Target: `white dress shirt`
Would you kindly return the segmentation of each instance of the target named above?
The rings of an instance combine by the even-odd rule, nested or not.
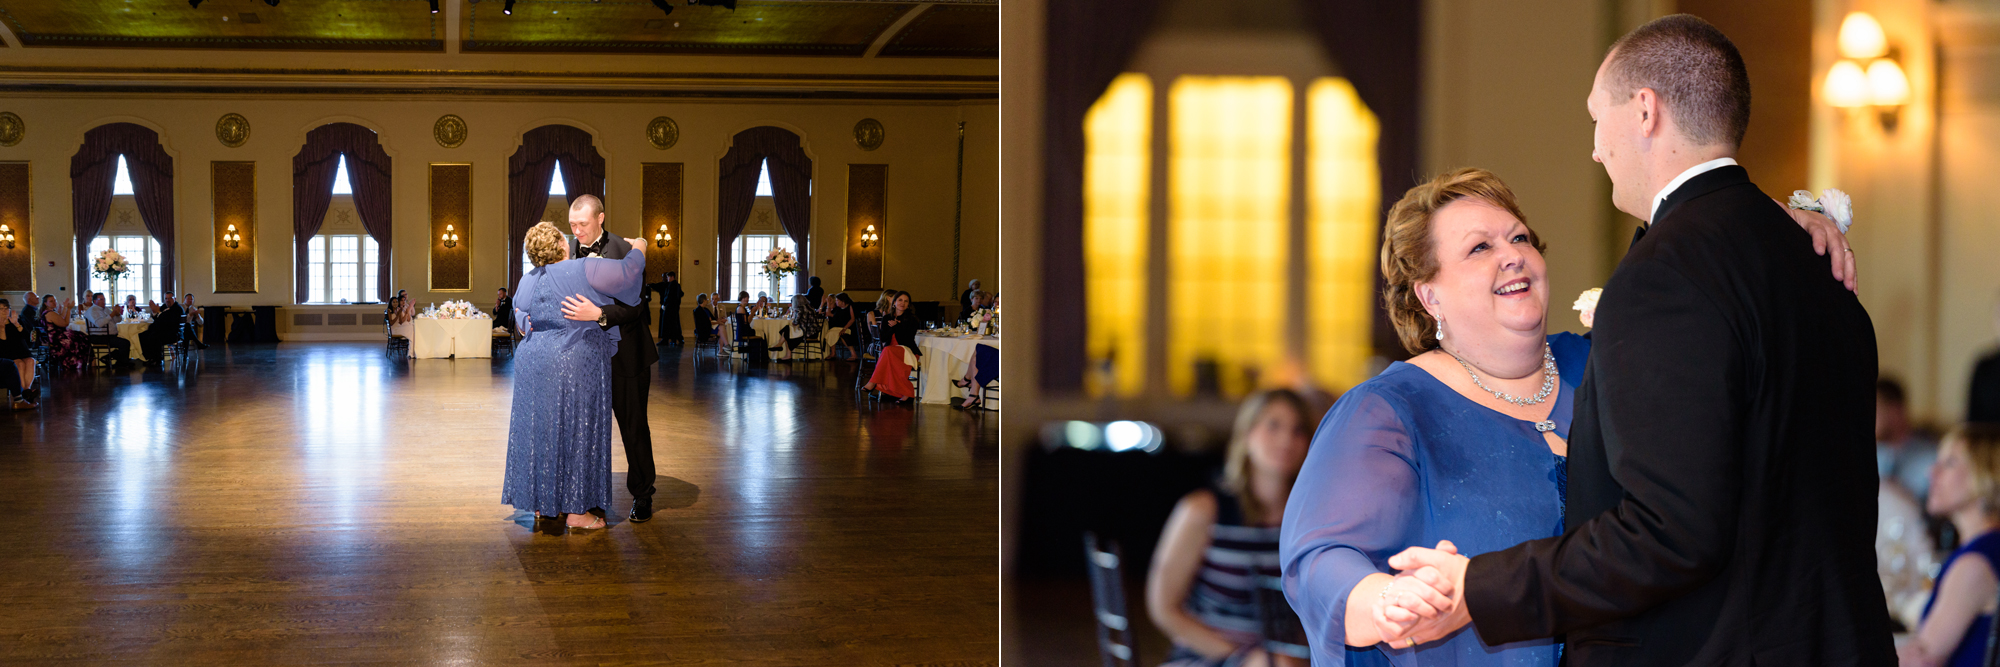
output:
[[[1737,161],[1732,158],[1724,157],[1699,164],[1684,171],[1672,180],[1659,192],[1654,196],[1648,220],[1649,225],[1656,220],[1660,206],[1668,196],[1694,177],[1721,167],[1737,165]]]

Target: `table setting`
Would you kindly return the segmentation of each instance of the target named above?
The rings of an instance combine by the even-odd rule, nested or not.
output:
[[[999,349],[1001,345],[998,333],[982,334],[978,325],[956,324],[919,332],[916,337],[916,343],[925,360],[919,369],[919,398],[923,403],[949,404],[955,389],[951,380],[963,378],[975,358],[979,345]],[[989,319],[986,329],[995,330],[993,324]]]
[[[441,305],[433,304],[415,316],[411,333],[410,355],[414,358],[491,358],[494,319],[466,301],[448,301]]]

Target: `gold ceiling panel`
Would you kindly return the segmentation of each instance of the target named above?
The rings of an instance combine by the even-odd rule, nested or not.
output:
[[[878,55],[885,57],[965,57],[998,58],[999,14],[998,5],[935,5],[914,19],[885,45]]]
[[[276,8],[256,0],[204,0],[197,9],[184,0],[0,0],[0,16],[26,47],[110,47],[303,50],[442,51],[442,14],[431,15],[427,0],[371,0],[363,2],[281,2]]]
[[[568,0],[517,0],[512,16],[503,14],[502,0],[486,0],[466,7],[462,36],[462,50],[469,51],[857,56],[916,3],[872,2],[739,2],[736,9],[674,3],[672,14],[664,13],[648,0],[608,0],[591,4]],[[997,41],[997,22],[992,28]]]

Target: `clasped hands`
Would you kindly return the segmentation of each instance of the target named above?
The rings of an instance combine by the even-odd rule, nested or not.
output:
[[[1399,572],[1380,592],[1373,604],[1372,619],[1382,642],[1397,648],[1412,648],[1421,643],[1443,639],[1470,623],[1470,617],[1463,599],[1463,582],[1468,559],[1458,554],[1454,544],[1447,540],[1439,542],[1436,548],[1411,547],[1391,558],[1387,563]]]

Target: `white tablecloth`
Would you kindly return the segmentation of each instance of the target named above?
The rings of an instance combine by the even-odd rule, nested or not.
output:
[[[411,356],[415,358],[490,358],[494,321],[489,318],[449,319],[420,318],[414,320],[410,346]]]
[[[128,340],[131,344],[130,355],[133,360],[139,362],[150,361],[144,357],[139,338],[139,334],[145,331],[150,327],[150,323],[142,322],[122,322],[117,325],[117,335],[121,338]]]
[[[974,360],[978,346],[1001,347],[998,337],[969,336],[965,337],[944,337],[918,334],[916,341],[923,358],[919,371],[918,396],[923,403],[948,403],[958,389],[951,381],[963,378]]]

